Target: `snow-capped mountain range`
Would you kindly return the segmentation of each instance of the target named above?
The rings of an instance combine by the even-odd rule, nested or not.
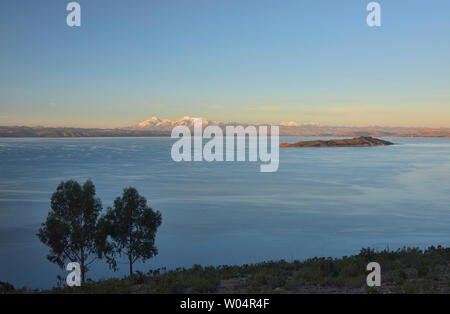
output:
[[[182,118],[175,120],[165,119],[161,119],[157,117],[153,117],[147,120],[141,122],[133,126],[126,128],[132,130],[147,130],[164,131],[168,131],[172,130],[176,126],[186,126],[190,128],[193,127],[195,118],[193,117],[186,116]],[[303,123],[299,123],[291,121],[289,122],[284,122],[280,123],[280,126],[289,127],[313,126],[317,126],[319,125],[313,122]],[[203,128],[209,125],[214,125],[222,127],[229,125],[236,125],[239,123],[231,122],[226,123],[202,119]],[[244,126],[249,124],[239,124]]]
[[[373,136],[380,137],[410,137],[414,136],[425,137],[450,137],[450,129],[441,128],[439,129],[428,129],[397,127],[383,127],[379,126],[359,127],[333,126],[322,126],[314,122],[301,123],[293,121],[279,123],[281,136],[295,136],[312,137],[316,136],[329,137],[337,137]],[[168,135],[175,126],[186,126],[192,130],[195,118],[187,116],[180,119],[173,120],[154,117],[127,128],[118,129],[114,132],[125,133],[126,136],[143,136]],[[245,124],[233,122],[220,122],[203,119],[203,128],[209,125],[216,125],[220,127],[224,130],[226,126],[233,125],[238,125],[247,126],[250,124]],[[0,136],[3,133],[0,126]],[[111,131],[107,134],[111,137]],[[12,130],[5,130],[9,132]]]
[[[183,118],[175,120],[165,119],[161,119],[157,117],[153,117],[150,119],[141,122],[136,125],[129,127],[129,129],[140,130],[154,130],[163,131],[172,130],[176,126],[182,126],[193,127],[195,118],[187,116],[183,117]],[[202,121],[203,127],[210,125],[216,125],[220,126],[224,124],[212,121],[203,119]]]
[[[109,129],[65,127],[38,127],[16,126],[0,126],[0,137],[122,137],[161,136],[170,136],[172,129],[176,126],[186,126],[192,130],[194,124],[195,118],[186,116],[178,120],[162,119],[154,117],[129,127]],[[321,126],[314,122],[300,123],[293,121],[279,123],[281,136],[316,137],[314,136],[327,137],[357,137],[364,136],[387,137],[450,137],[450,128],[428,128],[388,127],[375,126],[363,127],[329,126]],[[248,124],[229,122],[225,123],[203,119],[203,128],[209,125],[216,125],[220,127],[224,130],[226,126],[233,125],[237,125],[248,126]]]

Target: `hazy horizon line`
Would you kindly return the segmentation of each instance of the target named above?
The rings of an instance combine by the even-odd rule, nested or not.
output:
[[[450,129],[450,126],[446,127],[446,126],[433,127],[429,126],[403,126],[395,125],[391,126],[387,125],[363,125],[359,126],[345,125],[312,124],[306,123],[292,126],[284,125],[279,125],[283,122],[277,124],[269,123],[256,123],[233,121],[224,122],[218,121],[212,121],[226,125],[241,125],[246,126],[255,125],[253,126],[268,125],[277,126],[285,128],[317,127],[318,128],[352,128],[354,129],[371,128],[404,129]],[[16,127],[39,128],[64,129],[129,129],[134,127],[137,125],[117,126],[113,126],[109,127],[103,126],[85,126],[63,125],[46,125],[40,124],[34,125],[28,124],[0,124],[0,127],[7,127],[12,128]],[[139,129],[135,128],[136,131],[143,130],[141,131],[150,130],[143,128]]]

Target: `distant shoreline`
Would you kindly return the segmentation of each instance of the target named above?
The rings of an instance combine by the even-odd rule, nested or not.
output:
[[[446,128],[384,128],[380,127],[366,128],[344,127],[321,127],[313,126],[291,127],[280,126],[279,135],[283,137],[343,138],[366,137],[389,138],[450,138],[450,129]],[[39,127],[15,126],[0,126],[0,138],[111,138],[140,137],[171,137],[171,130],[122,129],[116,128],[111,129],[89,128],[69,128]]]
[[[83,138],[88,139],[102,139],[125,138],[131,138],[129,139],[138,138],[171,138],[171,135],[160,135],[150,136],[146,135],[140,136],[1,136],[0,134],[0,139],[79,139]],[[381,138],[424,138],[422,139],[428,138],[432,139],[433,138],[450,138],[450,136],[384,136]],[[326,138],[330,137],[339,138],[352,138],[352,136],[314,136],[280,135],[280,137],[286,137],[297,138],[301,137],[310,138]],[[398,145],[397,142],[393,144]],[[267,136],[270,137],[270,135]]]
[[[442,138],[450,138],[450,128],[424,128],[402,127],[381,127],[377,126],[367,127],[320,126],[302,125],[304,126],[279,126],[279,136],[306,137],[326,137],[331,138],[340,137],[344,138],[365,137],[387,138],[398,137],[403,137],[407,138],[412,137],[427,138],[431,137]],[[109,137],[113,138],[128,137],[170,137],[172,132],[172,128],[161,128],[157,127],[145,128],[88,128],[66,127],[52,127],[38,126],[34,127],[24,126],[0,126],[0,138],[74,138],[83,137],[92,138],[96,137],[105,138]],[[233,126],[233,124],[222,124],[220,128],[224,129],[228,126]],[[250,125],[243,125],[244,128]]]

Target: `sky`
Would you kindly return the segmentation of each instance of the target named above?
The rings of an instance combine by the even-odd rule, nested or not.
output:
[[[0,125],[26,125],[96,127],[120,127],[134,125],[153,116],[170,119],[190,116],[225,122],[270,123],[293,121],[300,123],[313,121],[322,125],[373,126],[450,127],[450,0],[381,0],[381,27],[369,27],[366,22],[368,0],[132,0],[78,0],[81,7],[81,27],[69,27],[66,23],[66,5],[71,1],[57,0],[1,0],[0,5]]]

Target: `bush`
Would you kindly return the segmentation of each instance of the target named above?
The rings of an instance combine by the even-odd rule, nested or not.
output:
[[[11,292],[15,290],[14,286],[8,282],[1,282],[0,280],[0,293],[7,293]]]

